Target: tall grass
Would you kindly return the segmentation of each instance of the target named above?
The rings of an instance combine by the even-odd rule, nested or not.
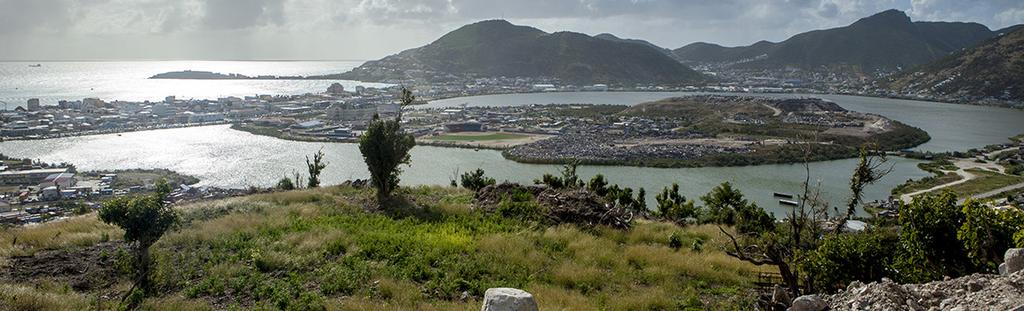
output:
[[[533,292],[543,310],[615,310],[701,308],[721,309],[750,299],[751,274],[758,268],[726,256],[717,245],[723,242],[716,226],[681,227],[671,223],[638,221],[632,229],[582,228],[572,225],[544,226],[527,221],[503,218],[472,210],[469,191],[442,187],[403,188],[400,193],[404,199],[376,211],[364,211],[373,195],[367,191],[343,187],[264,194],[180,207],[186,221],[179,230],[164,237],[154,247],[154,281],[161,294],[145,303],[155,310],[180,305],[198,309],[251,308],[371,310],[460,310],[477,309],[485,289],[493,287],[518,287]],[[3,237],[15,233],[28,237],[36,249],[66,245],[44,239],[61,230],[84,236],[73,243],[97,243],[99,235],[121,236],[114,228],[99,224],[93,215],[65,223],[5,231]],[[677,249],[668,245],[672,235],[685,246]]]
[[[105,224],[99,221],[94,213],[88,214],[67,219],[39,224],[0,230],[0,260],[14,256],[22,256],[31,255],[40,250],[55,249],[78,246],[87,246],[113,239],[119,240],[124,232],[114,226]]]

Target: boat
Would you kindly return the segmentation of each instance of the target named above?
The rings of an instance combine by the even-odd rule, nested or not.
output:
[[[796,201],[792,200],[788,200],[782,199],[783,200],[779,200],[779,203],[782,205],[797,206],[800,204]]]
[[[792,199],[794,196],[793,194],[778,192],[773,192],[773,196],[775,197],[779,197]]]
[[[28,67],[32,67],[34,68],[41,67],[41,64],[29,64]]]

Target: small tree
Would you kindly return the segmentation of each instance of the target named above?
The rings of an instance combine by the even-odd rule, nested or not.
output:
[[[655,212],[657,216],[663,219],[674,221],[680,221],[686,218],[692,217],[696,217],[696,210],[693,201],[689,201],[682,195],[679,192],[680,187],[677,183],[673,183],[671,188],[667,187],[663,188],[662,192],[656,195],[657,207]]]
[[[486,177],[483,169],[478,168],[474,171],[465,173],[461,175],[461,183],[462,187],[475,191],[477,191],[487,186],[496,184],[496,180],[493,178]]]
[[[155,194],[142,196],[116,198],[106,202],[100,210],[99,215],[100,220],[106,223],[115,225],[124,230],[124,241],[128,243],[134,252],[134,261],[132,266],[135,270],[134,283],[133,287],[141,289],[144,294],[150,290],[149,274],[151,265],[149,249],[163,234],[174,226],[178,219],[177,213],[164,203],[164,199],[171,192],[171,188],[163,179],[157,183]]]
[[[311,162],[308,156],[306,158],[306,163],[309,176],[307,183],[307,188],[314,188],[319,187],[320,183],[320,179],[319,177],[323,169],[326,169],[327,163],[323,160],[324,154],[322,148],[313,155],[313,159]]]
[[[367,129],[359,140],[359,148],[371,174],[371,183],[377,190],[378,203],[382,204],[398,186],[400,180],[399,176],[401,172],[400,165],[409,163],[410,159],[409,151],[416,145],[414,135],[403,132],[400,122],[401,114],[395,119],[385,120],[376,115],[368,125]],[[414,99],[409,91],[403,88],[402,95],[402,107],[411,104]]]
[[[546,173],[539,179],[534,180],[534,184],[543,184],[555,189],[567,189],[579,188],[587,186],[585,182],[579,178],[576,172],[577,168],[580,163],[580,160],[573,159],[563,166],[561,177]]]
[[[608,191],[608,183],[605,178],[603,174],[596,174],[590,181],[586,187],[592,192],[593,192],[599,196],[603,196],[607,195]]]

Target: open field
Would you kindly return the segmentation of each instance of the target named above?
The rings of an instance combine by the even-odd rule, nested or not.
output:
[[[973,195],[979,194],[1005,187],[1017,184],[1024,183],[1024,177],[999,173],[981,169],[969,169],[966,171],[978,177],[966,182],[948,187],[948,189],[961,197],[967,197]]]
[[[428,145],[448,146],[453,145],[467,147],[477,147],[493,149],[502,149],[513,146],[531,143],[551,137],[550,135],[498,132],[462,132],[458,133],[450,133],[437,136],[426,136],[418,138],[418,142]]]
[[[481,141],[504,140],[515,140],[529,137],[529,135],[506,133],[502,133],[460,133],[446,134],[428,138],[428,139],[447,141],[474,141],[472,142]]]
[[[152,249],[156,264],[153,280],[158,293],[145,301],[145,308],[159,310],[257,309],[424,310],[478,310],[483,292],[490,287],[520,287],[534,294],[542,310],[751,309],[755,271],[766,270],[737,260],[720,251],[727,241],[714,226],[682,227],[665,222],[637,221],[629,231],[603,227],[584,228],[566,224],[550,226],[487,214],[470,208],[472,194],[466,190],[440,187],[402,188],[402,200],[380,211],[366,211],[373,197],[372,191],[346,187],[273,193],[179,206],[183,221],[179,229],[164,236]],[[5,263],[0,278],[0,305],[19,310],[113,309],[130,283],[115,267],[121,252],[120,231],[88,215],[70,220],[0,231],[0,257]],[[673,234],[682,242],[678,250],[668,246]],[[83,271],[102,277],[82,279]],[[95,265],[96,260],[111,264]]]

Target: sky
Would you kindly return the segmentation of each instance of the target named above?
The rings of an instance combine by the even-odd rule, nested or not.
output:
[[[606,32],[622,37],[644,39],[672,49],[700,40],[729,46],[747,45],[760,40],[780,41],[800,32],[847,25],[860,18],[888,9],[904,10],[914,21],[964,21],[981,23],[993,29],[1024,23],[1024,0],[619,0],[0,0],[0,60],[126,60],[147,59],[246,60],[364,60],[375,59],[429,43],[440,36],[465,24],[488,19],[505,19],[516,24],[533,26],[549,32],[572,31],[593,35]]]

